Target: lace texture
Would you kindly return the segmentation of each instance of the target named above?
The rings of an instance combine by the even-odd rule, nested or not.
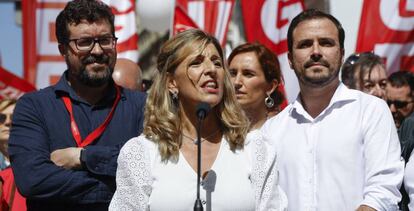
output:
[[[129,140],[121,150],[118,159],[118,166],[116,176],[116,182],[117,188],[109,207],[109,210],[124,211],[149,210],[148,203],[151,192],[152,178],[150,170],[150,157],[147,148],[144,144],[145,142],[141,140],[143,136]]]
[[[252,146],[253,165],[252,174],[252,181],[255,188],[256,208],[257,211],[268,211],[273,210],[278,211],[287,210],[287,199],[286,195],[283,191],[278,184],[278,176],[275,147],[270,145],[265,142],[259,130],[255,130],[250,132],[248,136],[249,142]]]

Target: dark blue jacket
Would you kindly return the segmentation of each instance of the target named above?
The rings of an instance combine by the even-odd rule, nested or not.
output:
[[[36,92],[27,94],[20,98],[14,111],[9,147],[9,152],[17,186],[20,192],[26,197],[29,210],[107,210],[108,205],[115,190],[115,177],[118,153],[120,149],[126,141],[142,133],[143,114],[145,103],[145,93],[135,92],[121,88],[121,98],[117,106],[111,121],[101,136],[92,144],[86,147],[84,153],[86,160],[84,167],[78,170],[67,170],[54,164],[50,159],[50,155],[54,150],[77,146],[70,128],[70,117],[61,98],[62,94],[69,94],[72,102],[74,117],[83,139],[104,121],[112,107],[116,94],[115,87],[107,94],[101,102],[94,106],[79,98],[68,84],[65,72],[59,82],[55,85]]]

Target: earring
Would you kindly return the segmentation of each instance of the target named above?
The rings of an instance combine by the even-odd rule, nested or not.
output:
[[[268,97],[265,98],[265,103],[266,107],[270,109],[271,108],[274,106],[274,102],[273,98],[269,97],[271,96],[269,94]]]
[[[172,99],[174,100],[178,100],[178,93],[179,92],[175,91],[171,93],[172,95]]]

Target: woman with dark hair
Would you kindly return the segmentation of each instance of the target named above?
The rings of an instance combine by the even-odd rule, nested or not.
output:
[[[143,135],[128,141],[121,150],[118,160],[118,167],[116,176],[117,188],[110,205],[110,210],[191,210],[194,205],[197,186],[197,146],[195,140],[197,136],[196,128],[197,122],[196,107],[202,102],[208,103],[211,110],[204,119],[201,134],[201,169],[203,181],[200,190],[200,197],[207,210],[284,210],[287,205],[286,197],[279,187],[276,169],[276,155],[273,147],[267,147],[267,143],[259,139],[250,140],[245,138],[249,128],[249,122],[236,100],[229,74],[225,69],[223,53],[219,41],[202,31],[193,29],[182,32],[166,42],[161,49],[157,62],[158,74],[149,92],[146,105]]]
[[[278,59],[276,55],[264,46],[258,43],[246,43],[235,48],[230,55],[228,61],[231,78],[232,81],[236,90],[236,97],[251,122],[251,129],[256,129],[261,127],[265,120],[280,111],[280,106],[284,99],[283,94],[277,89],[278,85],[282,83],[282,76]]]

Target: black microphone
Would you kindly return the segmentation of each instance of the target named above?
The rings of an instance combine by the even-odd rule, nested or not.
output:
[[[196,114],[199,120],[203,120],[206,117],[210,110],[211,109],[209,104],[205,102],[202,102],[198,104],[196,110]]]
[[[200,197],[200,187],[201,167],[201,132],[202,120],[204,120],[210,110],[210,106],[207,102],[202,102],[197,105],[196,112],[196,114],[198,118],[197,129],[197,185],[196,200],[194,206],[194,211],[203,211],[203,206]]]

